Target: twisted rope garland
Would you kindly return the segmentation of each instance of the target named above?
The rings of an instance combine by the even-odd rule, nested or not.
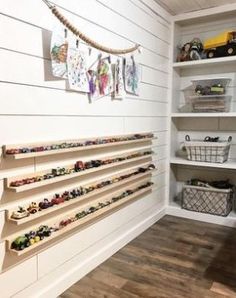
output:
[[[136,44],[136,45],[130,48],[124,49],[115,49],[104,46],[94,41],[84,34],[67,20],[67,18],[62,15],[55,6],[52,6],[47,0],[43,0],[43,1],[49,8],[59,21],[68,29],[74,34],[84,41],[86,43],[95,48],[104,52],[117,55],[121,54],[125,54],[133,52],[139,49],[141,45]]]

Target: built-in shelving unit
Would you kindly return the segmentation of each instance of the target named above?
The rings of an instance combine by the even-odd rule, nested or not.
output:
[[[181,209],[181,196],[183,184],[188,180],[192,178],[217,179],[229,179],[236,185],[236,82],[235,78],[236,60],[236,56],[206,59],[196,61],[176,62],[178,50],[178,46],[189,42],[194,38],[198,37],[203,41],[220,33],[229,29],[236,30],[236,24],[235,19],[236,11],[218,11],[209,15],[203,11],[174,17],[173,24],[173,35],[172,39],[173,51],[172,62],[170,68],[172,88],[170,114],[170,151],[169,200],[167,212],[174,215],[233,226],[236,226],[236,212],[234,209],[227,218],[205,214],[198,213]],[[191,110],[191,101],[197,98],[193,92],[194,88],[192,82],[198,80],[207,80],[215,78],[227,78],[229,81],[227,96],[230,103],[230,108],[229,112],[198,112]],[[227,139],[230,135],[233,139],[230,152],[229,160],[222,164],[218,163],[200,162],[188,160],[185,152],[181,149],[184,145],[184,139],[187,134],[193,139],[199,139],[209,136],[219,136],[223,139]]]

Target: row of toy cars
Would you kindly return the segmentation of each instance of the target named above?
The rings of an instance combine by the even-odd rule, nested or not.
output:
[[[81,187],[68,191],[63,192],[65,193],[59,194],[55,194],[52,199],[44,199],[38,203],[32,201],[29,206],[24,208],[25,207],[20,207],[12,213],[11,218],[18,220],[27,217],[32,214],[34,214],[45,209],[47,209],[54,206],[76,198],[91,192],[97,189],[100,189],[106,186],[120,181],[145,172],[155,169],[155,164],[151,164],[146,167],[141,167],[134,171],[124,175],[112,177],[112,178],[102,181],[100,183],[92,185],[85,187]]]
[[[142,189],[149,187],[154,183],[148,182],[141,185],[134,189],[130,190],[129,189],[123,192],[119,195],[103,203],[99,203],[95,206],[92,206],[75,214],[75,215],[59,222],[59,224],[54,226],[55,227],[50,227],[46,225],[41,225],[38,229],[30,231],[30,232],[20,236],[15,239],[11,244],[11,249],[18,251],[23,250],[28,247],[35,244],[42,240],[46,237],[50,237],[53,233],[62,229],[68,225],[84,217],[101,209],[137,192]]]
[[[27,178],[25,178],[21,180],[12,181],[10,184],[11,187],[18,187],[24,185],[42,181],[45,180],[54,178],[59,176],[68,175],[73,173],[78,172],[92,168],[101,166],[109,164],[123,161],[147,155],[151,155],[153,151],[146,151],[144,152],[139,152],[131,154],[127,156],[123,156],[109,159],[101,160],[93,160],[85,162],[81,161],[77,161],[74,166],[73,168],[61,168],[59,167],[55,169],[52,169],[50,173],[47,173],[43,175],[35,176]]]
[[[74,142],[68,142],[70,143],[65,142],[57,144],[47,145],[37,146],[33,147],[13,148],[7,149],[5,153],[8,155],[20,154],[38,152],[48,151],[55,150],[66,149],[79,147],[97,145],[106,144],[110,143],[121,142],[137,140],[149,138],[153,138],[154,135],[151,133],[147,133],[143,134],[137,134],[126,136],[119,137],[103,138],[99,138],[90,140]]]

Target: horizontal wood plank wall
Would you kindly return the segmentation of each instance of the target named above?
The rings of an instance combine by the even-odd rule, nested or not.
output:
[[[112,101],[109,96],[90,104],[87,96],[79,93],[66,91],[66,85],[64,81],[53,78],[50,71],[50,43],[51,31],[57,22],[42,0],[33,1],[29,0],[16,1],[10,0],[0,0],[0,24],[1,28],[0,49],[1,62],[0,75],[1,104],[0,111],[0,145],[15,143],[45,141],[107,135],[124,134],[140,132],[152,132],[159,138],[153,142],[153,149],[157,155],[152,159],[159,168],[152,180],[157,184],[156,190],[141,200],[133,203],[120,212],[123,216],[112,215],[97,227],[91,227],[71,237],[43,252],[29,259],[21,259],[17,266],[11,267],[13,263],[6,252],[4,242],[0,242],[0,263],[1,271],[0,278],[1,298],[20,296],[33,285],[35,290],[46,273],[52,279],[56,276],[59,266],[62,270],[64,264],[78,260],[82,251],[86,256],[86,250],[91,246],[96,254],[96,242],[99,250],[102,245],[102,239],[116,239],[116,230],[118,236],[122,237],[122,227],[128,227],[131,231],[138,222],[138,215],[143,221],[145,213],[153,216],[149,224],[155,219],[159,210],[163,209],[166,190],[167,142],[169,55],[171,29],[169,15],[153,1],[129,0],[114,1],[110,0],[55,0],[51,2],[59,6],[60,11],[85,33],[99,42],[111,47],[128,47],[138,42],[142,47],[142,54],[135,55],[136,60],[142,65],[142,74],[139,97],[128,95],[124,101]],[[0,187],[0,232],[2,237],[4,232],[5,222],[5,213],[1,205],[10,202],[14,205],[18,199],[27,199],[28,193],[25,198],[5,194],[3,182],[4,178],[46,169],[56,165],[71,164],[78,157],[74,154],[64,154],[60,157],[34,158],[22,161],[6,161],[1,157]],[[64,280],[60,287],[62,291],[70,284]],[[77,239],[82,242],[77,246],[72,245]],[[127,237],[127,242],[139,232]],[[99,233],[98,227],[102,228],[102,233]],[[21,283],[20,275],[25,277]],[[85,267],[81,272],[88,272]],[[75,279],[82,276],[76,274]],[[12,283],[13,279],[20,282]],[[147,226],[146,220],[143,228]],[[140,233],[142,228],[137,229]]]

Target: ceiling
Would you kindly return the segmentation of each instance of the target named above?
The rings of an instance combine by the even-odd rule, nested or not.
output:
[[[154,0],[170,13],[173,15],[175,15],[193,11],[209,8],[223,5],[232,3],[236,3],[236,0]]]

